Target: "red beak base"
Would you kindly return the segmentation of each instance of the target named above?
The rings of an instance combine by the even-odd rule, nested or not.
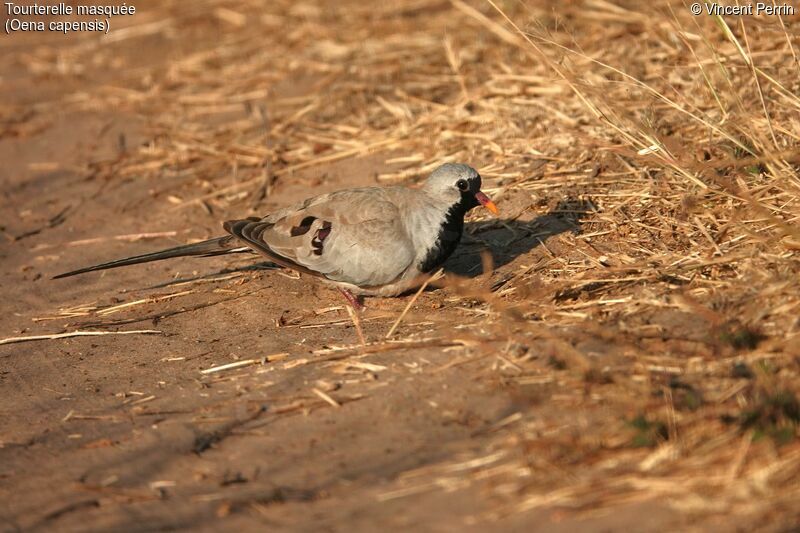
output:
[[[499,215],[499,211],[497,207],[491,199],[484,193],[479,191],[475,195],[476,200],[484,207],[488,210],[495,215]]]

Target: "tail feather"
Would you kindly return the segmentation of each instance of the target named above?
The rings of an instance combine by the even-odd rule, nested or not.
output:
[[[248,247],[242,247],[235,237],[228,235],[227,236],[211,239],[204,241],[180,246],[156,252],[139,255],[91,266],[54,276],[53,279],[59,279],[84,273],[149,262],[179,257],[192,256],[202,256],[206,257],[240,252],[251,251]]]

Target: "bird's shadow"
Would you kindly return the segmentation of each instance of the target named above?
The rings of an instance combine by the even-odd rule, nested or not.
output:
[[[532,220],[523,222],[513,219],[504,220],[500,219],[467,223],[465,227],[465,234],[459,247],[452,257],[445,264],[445,270],[464,277],[475,277],[483,274],[483,262],[482,253],[488,249],[491,254],[493,267],[498,268],[511,262],[518,257],[530,251],[552,236],[567,232],[578,234],[582,232],[581,220],[597,209],[591,201],[568,198],[559,202],[556,207],[547,213]]]

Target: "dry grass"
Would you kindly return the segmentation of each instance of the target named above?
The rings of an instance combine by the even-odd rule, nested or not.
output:
[[[497,516],[557,505],[587,511],[623,502],[663,497],[684,513],[725,513],[753,520],[796,515],[800,470],[800,318],[800,230],[800,112],[797,18],[694,18],[680,1],[647,5],[599,0],[561,4],[416,0],[327,10],[307,2],[239,2],[198,5],[196,25],[222,24],[218,45],[179,60],[153,84],[146,69],[131,70],[125,90],[113,84],[34,107],[39,118],[58,107],[91,110],[113,105],[146,116],[154,140],[84,170],[91,178],[136,179],[154,188],[153,200],[183,209],[262,212],[275,180],[291,180],[295,172],[366,154],[386,154],[377,179],[384,184],[412,180],[444,161],[469,161],[478,167],[507,221],[472,225],[472,240],[511,221],[518,241],[544,232],[537,217],[550,212],[581,229],[551,237],[478,283],[453,281],[447,306],[461,308],[475,338],[459,349],[478,378],[515,395],[520,410],[491,431],[492,444],[483,457],[465,457],[403,475],[405,489],[382,495],[382,499],[479,483],[496,502]],[[31,69],[79,70],[86,60],[113,61],[106,50],[83,40],[69,48],[32,50],[26,59]],[[140,33],[191,35],[177,3],[169,3],[172,15],[158,24],[142,15]],[[445,346],[453,332],[433,317],[436,339],[419,344]],[[320,354],[324,361],[381,351],[357,344],[340,354]],[[303,77],[308,87],[282,87],[280,82]],[[322,390],[312,389],[325,403],[340,405]],[[139,35],[133,26],[117,38]]]

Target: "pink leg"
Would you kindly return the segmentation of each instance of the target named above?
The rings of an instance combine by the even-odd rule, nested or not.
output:
[[[348,290],[339,288],[338,289],[347,300],[353,309],[357,311],[361,311],[364,309],[364,305],[359,301],[359,299]]]

